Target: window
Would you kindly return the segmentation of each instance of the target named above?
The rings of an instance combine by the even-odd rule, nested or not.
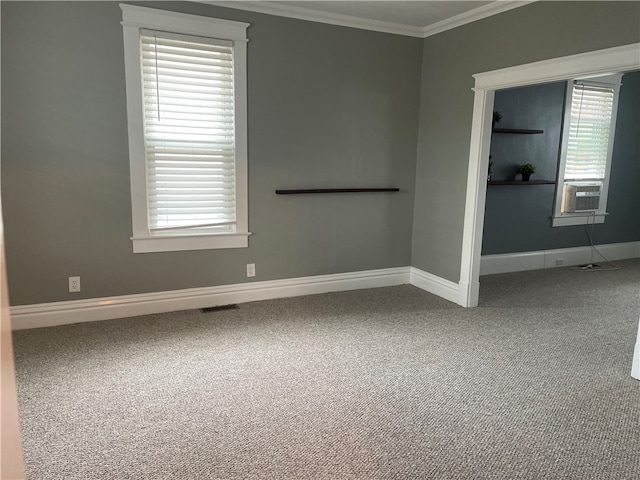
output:
[[[248,247],[247,182],[246,62],[246,30],[248,24],[125,5],[121,5],[123,16],[133,223],[133,249],[134,253],[223,248]]]
[[[553,226],[559,226],[603,223],[606,215],[606,208],[619,90],[622,73],[605,77],[573,81],[568,83],[567,90],[560,163],[558,176]]]

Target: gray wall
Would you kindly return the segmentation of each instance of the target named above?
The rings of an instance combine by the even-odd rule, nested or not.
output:
[[[256,262],[256,281],[410,265],[413,208],[422,40],[257,14],[192,3],[162,2],[147,6],[249,22],[248,72],[249,132],[249,229],[253,232],[248,249],[132,254],[131,218],[121,12],[116,2],[2,2],[2,191],[11,304],[17,305],[228,284],[246,281],[245,264]],[[275,196],[275,188],[336,187],[345,186],[396,186],[402,190],[397,194],[356,194],[312,196]],[[69,295],[67,277],[81,275],[82,293]]]
[[[249,249],[132,254],[130,201],[121,15],[116,2],[2,2],[2,189],[11,302],[16,305],[247,282],[244,264],[256,262],[258,280],[263,280],[411,265],[453,281],[458,282],[471,122],[473,73],[640,41],[638,2],[539,2],[423,39],[417,39],[269,16],[193,3],[161,2],[147,6],[249,22],[249,183],[250,245]],[[401,187],[400,194],[277,197],[274,188],[354,186],[388,185]],[[67,276],[81,275],[83,293],[67,294]]]
[[[462,236],[473,103],[473,74],[536,61],[637,42],[640,41],[638,22],[640,15],[640,2],[537,2],[426,38],[424,42],[419,134],[412,251],[412,264],[420,269],[458,283],[460,276]]]
[[[491,149],[494,162],[494,180],[511,179],[517,164],[532,163],[538,167],[532,179],[556,179],[564,97],[566,82],[548,84],[500,91],[496,92],[494,109],[505,115],[499,126],[505,128],[532,128],[544,129],[543,135],[524,135],[492,134]],[[550,227],[555,195],[555,185],[535,186],[489,186],[487,190],[482,254],[496,254],[584,246],[589,244],[584,226]],[[604,223],[593,226],[593,239],[596,244],[640,241],[640,142],[637,134],[640,130],[640,71],[624,75],[620,94],[607,209],[610,214]]]

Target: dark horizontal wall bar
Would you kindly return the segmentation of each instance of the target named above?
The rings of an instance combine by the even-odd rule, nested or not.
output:
[[[494,133],[515,134],[543,134],[545,130],[535,129],[520,129],[500,128],[495,128],[492,130]]]
[[[555,184],[555,181],[547,180],[531,180],[527,181],[507,180],[499,180],[497,181],[487,181],[488,185],[521,185],[525,186],[530,185],[542,185]]]
[[[398,192],[400,188],[341,188],[337,189],[284,189],[276,190],[275,193],[280,195],[297,194],[318,194],[341,193],[356,193],[379,192]]]

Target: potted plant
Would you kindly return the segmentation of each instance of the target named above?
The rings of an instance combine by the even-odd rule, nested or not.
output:
[[[535,173],[536,169],[535,165],[529,164],[523,164],[518,167],[517,173],[521,174],[522,176],[522,180],[525,181],[529,181],[531,174]]]
[[[492,128],[495,128],[496,124],[500,123],[500,122],[502,118],[502,114],[499,112],[494,110],[493,115]]]

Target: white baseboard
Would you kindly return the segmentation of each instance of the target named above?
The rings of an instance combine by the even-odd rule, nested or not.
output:
[[[410,284],[457,304],[465,307],[460,285],[414,267],[398,267],[392,268],[268,281],[119,296],[11,307],[12,327],[16,330],[104,320],[238,303],[314,294]],[[481,275],[548,268],[586,263],[591,261],[591,247],[579,247],[533,252],[483,256],[481,260]],[[596,246],[609,260],[617,260],[640,257],[640,241]],[[600,263],[604,260],[596,254],[593,261]],[[562,265],[557,265],[558,260],[562,260]]]
[[[481,257],[480,275],[484,275],[511,272],[559,267],[584,264],[591,262],[600,263],[606,262],[598,253],[594,253],[593,260],[591,246],[527,252],[492,255],[485,255]],[[640,242],[627,242],[614,244],[596,245],[596,249],[612,261],[640,257]]]
[[[411,267],[410,274],[410,283],[415,286],[459,305],[465,305],[462,303],[459,284],[452,282],[414,267]]]
[[[408,284],[411,279],[411,267],[392,268],[346,273],[257,282],[171,291],[39,304],[11,307],[13,330],[53,326],[76,323],[129,317],[149,314],[200,308],[295,296]]]

